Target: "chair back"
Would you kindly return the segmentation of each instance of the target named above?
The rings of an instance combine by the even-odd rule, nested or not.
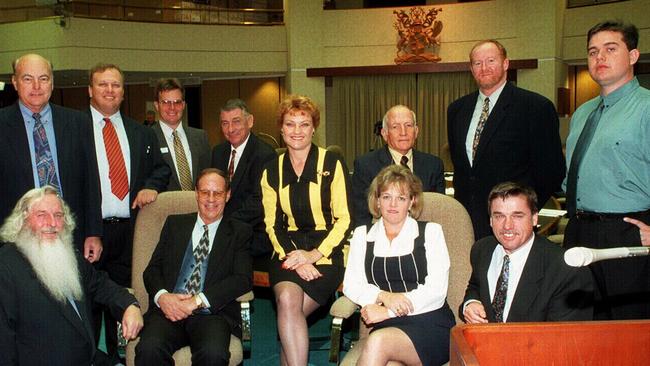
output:
[[[198,209],[194,191],[174,191],[160,193],[155,201],[141,209],[138,214],[135,227],[133,242],[132,283],[134,294],[140,304],[143,313],[147,311],[149,298],[145,289],[143,279],[143,274],[159,241],[162,228],[166,220],[169,215],[197,212]]]
[[[442,227],[451,262],[450,268],[447,300],[456,317],[457,323],[462,323],[457,313],[458,306],[462,303],[469,278],[471,274],[471,265],[469,259],[469,254],[474,241],[474,233],[470,217],[464,207],[455,199],[439,193],[425,192],[423,196],[423,210],[418,220],[439,223]]]

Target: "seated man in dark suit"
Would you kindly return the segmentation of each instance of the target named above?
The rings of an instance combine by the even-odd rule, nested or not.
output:
[[[72,237],[75,223],[69,207],[58,195],[58,190],[50,185],[39,188],[33,188],[22,196],[0,230],[0,239],[9,243],[0,249],[0,365],[80,365],[101,364],[91,325],[91,303],[96,302],[109,307],[114,317],[122,320],[122,334],[127,339],[135,338],[144,324],[136,299],[125,290],[110,280],[105,272],[99,272],[75,250]]]
[[[229,346],[231,334],[241,337],[241,325],[240,311],[236,298],[252,289],[252,271],[249,247],[252,233],[249,225],[223,217],[224,208],[230,197],[229,181],[226,174],[218,169],[208,168],[199,173],[196,188],[196,197],[198,205],[198,214],[190,214],[169,216],[162,230],[159,242],[143,275],[145,286],[150,297],[150,308],[145,315],[146,325],[136,349],[135,365],[173,365],[172,355],[178,349],[189,344],[191,349],[193,365],[227,365],[230,357]]]
[[[231,198],[225,209],[225,216],[233,218],[250,224],[253,228],[253,239],[251,243],[251,255],[259,256],[272,252],[272,247],[265,230],[263,219],[263,210],[261,202],[260,183],[263,168],[266,162],[274,158],[276,154],[273,148],[258,138],[251,131],[254,124],[254,117],[250,112],[246,104],[240,99],[231,99],[221,108],[220,117],[221,129],[226,141],[214,147],[212,154],[212,167],[228,172],[231,183]]]
[[[495,236],[484,237],[473,245],[470,256],[472,272],[466,292],[464,302],[460,307],[461,318],[467,323],[564,321],[591,320],[593,316],[593,280],[587,267],[578,268],[570,267],[563,260],[564,250],[544,237],[536,236],[532,231],[538,220],[536,193],[529,187],[511,182],[496,185],[490,193],[488,202],[491,226]]]
[[[433,155],[418,151],[414,147],[418,133],[418,128],[415,113],[407,107],[402,105],[397,105],[390,108],[383,117],[381,134],[387,145],[383,148],[368,153],[358,157],[354,162],[354,173],[352,177],[353,213],[354,227],[371,224],[372,219],[367,206],[367,190],[371,182],[381,169],[391,164],[401,164],[407,166],[423,182],[423,192],[433,192],[444,193],[445,187],[443,163],[441,159]]]

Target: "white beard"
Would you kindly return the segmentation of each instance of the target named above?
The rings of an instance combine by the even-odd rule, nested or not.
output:
[[[76,300],[81,300],[83,296],[77,262],[72,243],[72,235],[68,233],[61,233],[60,236],[53,240],[41,240],[27,228],[22,231],[18,236],[16,243],[17,248],[27,259],[30,263],[39,280],[53,297],[57,300],[63,303],[67,303],[70,297]]]

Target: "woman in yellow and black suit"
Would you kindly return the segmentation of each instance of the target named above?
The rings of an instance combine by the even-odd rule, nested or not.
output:
[[[342,247],[349,233],[351,222],[348,201],[348,171],[341,157],[315,145],[311,141],[319,122],[320,113],[315,104],[307,97],[291,96],[279,106],[278,123],[288,151],[266,164],[261,180],[266,229],[275,252],[270,264],[269,273],[276,300],[278,316],[277,322],[282,347],[281,365],[307,365],[308,349],[308,331],[306,317],[320,306],[324,305],[343,280],[344,268]]]

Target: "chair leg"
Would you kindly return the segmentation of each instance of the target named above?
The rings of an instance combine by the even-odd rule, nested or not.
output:
[[[251,323],[250,306],[250,302],[245,301],[240,303],[241,307],[242,329],[242,337],[241,339],[244,352],[250,352],[252,338]]]
[[[338,365],[339,361],[341,341],[341,337],[343,318],[339,317],[334,317],[332,321],[331,334],[330,339],[331,337],[331,344],[329,356],[329,362],[334,363]]]

